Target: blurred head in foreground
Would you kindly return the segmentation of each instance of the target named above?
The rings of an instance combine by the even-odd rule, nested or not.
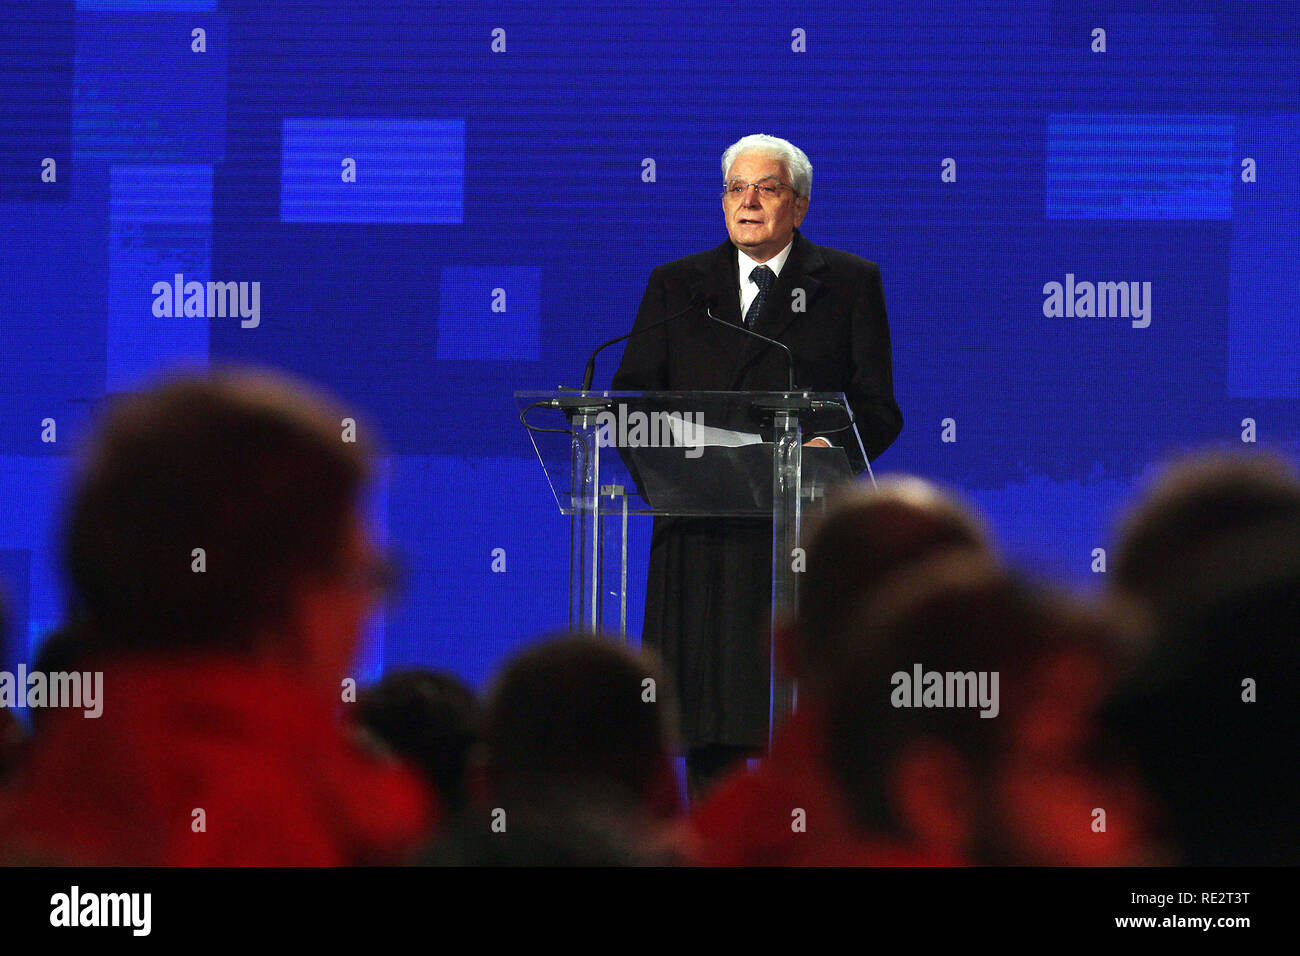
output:
[[[858,642],[831,696],[831,761],[863,834],[915,847],[929,857],[981,864],[1070,865],[1129,863],[1145,853],[1142,800],[1121,770],[1095,754],[1095,717],[1117,663],[1126,626],[1114,613],[1029,587],[984,557],[958,550],[934,557],[903,572],[873,601],[860,604],[843,620]]]
[[[372,759],[345,734],[338,716],[349,666],[382,575],[358,505],[366,473],[365,449],[345,439],[343,410],[300,383],[263,373],[220,372],[180,378],[117,399],[97,429],[74,483],[63,545],[70,592],[69,624],[42,653],[42,663],[103,677],[102,712],[91,716],[64,706],[44,717],[8,803],[0,805],[0,858],[19,861],[125,865],[327,865],[402,861],[424,841],[437,815],[427,787],[410,769]]]
[[[482,719],[479,702],[470,687],[453,675],[425,670],[404,670],[391,673],[364,691],[358,700],[357,719],[360,726],[384,746],[419,767],[433,784],[448,810],[456,814],[466,807],[470,789],[468,775],[472,756],[481,743]]]
[[[671,762],[675,719],[665,685],[653,660],[606,637],[567,636],[537,644],[515,657],[497,680],[487,706],[486,734],[488,807],[462,833],[454,835],[434,852],[433,863],[569,864],[632,864],[649,862],[653,855],[647,844],[657,827],[679,810]]]
[[[84,624],[88,651],[97,653],[202,651],[270,655],[295,664],[319,680],[339,680],[355,650],[371,598],[377,562],[357,504],[368,472],[366,444],[341,440],[345,412],[306,385],[264,373],[233,371],[178,379],[151,390],[119,397],[97,432],[76,482],[67,519],[63,553],[72,593],[71,618]]]
[[[1179,461],[1166,470],[1123,522],[1113,578],[1116,593],[1145,603],[1155,624],[1156,637],[1146,656],[1127,678],[1107,710],[1107,724],[1117,747],[1130,748],[1159,807],[1162,834],[1174,860],[1191,865],[1300,864],[1300,784],[1294,771],[1300,728],[1300,480],[1291,464],[1271,455],[1214,454]]]
[[[779,621],[776,633],[777,662],[785,676],[798,681],[798,710],[778,728],[766,759],[756,769],[737,768],[704,802],[692,808],[689,835],[700,860],[721,865],[838,865],[923,860],[925,855],[881,833],[856,842],[843,796],[828,765],[827,705],[835,684],[868,632],[849,625],[855,609],[890,591],[894,578],[937,554],[954,552],[993,560],[990,538],[977,514],[953,495],[922,478],[897,476],[880,480],[876,486],[860,484],[838,490],[811,530],[806,548],[806,565],[798,575],[799,599],[798,614]],[[800,808],[811,822],[807,831],[791,830],[790,808]]]
[[[938,552],[956,549],[992,556],[991,537],[977,513],[940,486],[913,476],[883,478],[875,487],[855,484],[840,492],[817,523],[807,545],[807,567],[799,576],[799,614],[778,630],[778,648],[786,674],[799,680],[801,693],[821,697],[826,680],[838,673],[838,663],[855,642],[859,634],[844,626],[844,618],[855,605],[870,599],[891,576]]]

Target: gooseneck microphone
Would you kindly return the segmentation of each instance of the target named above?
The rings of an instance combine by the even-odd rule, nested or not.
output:
[[[787,345],[773,338],[760,334],[745,326],[732,323],[713,314],[712,310],[717,298],[700,290],[694,294],[689,305],[667,317],[604,342],[593,350],[586,364],[580,390],[584,392],[590,390],[594,377],[596,357],[606,348],[665,325],[703,306],[706,315],[710,320],[781,350],[785,355],[788,372],[788,391],[796,391],[793,353]]]
[[[689,305],[681,310],[665,318],[639,329],[634,329],[627,333],[606,341],[595,348],[588,359],[585,369],[580,391],[587,392],[591,387],[594,376],[596,358],[600,352],[610,346],[644,333],[649,332],[681,317],[703,305],[710,305],[712,300],[707,300],[702,289],[694,294]]]
[[[711,309],[717,300],[711,295],[705,303],[706,316],[713,321],[729,328],[743,333],[782,350],[785,354],[788,367],[788,391],[795,391],[794,359],[791,350],[782,342],[756,332],[744,325],[736,325],[713,314]]]

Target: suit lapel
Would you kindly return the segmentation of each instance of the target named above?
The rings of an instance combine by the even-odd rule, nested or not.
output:
[[[736,248],[729,239],[714,249],[700,278],[692,285],[691,294],[703,293],[707,301],[712,301],[712,315],[736,327],[742,325],[739,300],[739,284]],[[697,321],[701,324],[702,333],[713,353],[730,357],[738,354],[739,344],[736,340],[744,337],[743,333],[730,331],[707,318],[702,311]]]

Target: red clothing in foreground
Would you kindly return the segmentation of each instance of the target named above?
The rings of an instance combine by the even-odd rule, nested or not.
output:
[[[870,866],[958,865],[960,861],[942,859],[905,847],[866,838],[851,824],[848,809],[827,765],[823,733],[824,718],[819,708],[809,701],[777,732],[770,756],[754,771],[743,769],[725,778],[699,808],[691,814],[686,842],[692,855],[703,865],[732,866]]]
[[[330,865],[399,862],[429,835],[438,816],[436,802],[414,770],[380,761],[356,747],[337,714],[338,705],[279,665],[222,657],[192,657],[104,662],[102,717],[91,719],[78,710],[49,711],[12,791],[0,801],[0,860],[16,863],[143,865]]]

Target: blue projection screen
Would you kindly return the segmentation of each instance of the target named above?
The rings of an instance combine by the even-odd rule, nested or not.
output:
[[[988,512],[1011,559],[1084,588],[1094,581],[1093,550],[1111,544],[1116,511],[1155,461],[1193,445],[1240,445],[1244,435],[1295,457],[1299,371],[1300,24],[1290,4],[1226,0],[1185,3],[927,2],[706,4],[697,1],[456,4],[423,0],[7,0],[0,15],[0,342],[0,573],[14,620],[8,657],[29,658],[64,606],[56,555],[58,507],[69,461],[99,401],[174,365],[234,361],[284,368],[322,384],[379,427],[384,454],[370,514],[409,570],[406,592],[369,635],[363,678],[405,663],[441,667],[480,684],[514,648],[566,623],[567,529],[517,418],[511,392],[577,384],[589,348],[629,328],[652,268],[726,238],[718,194],[721,151],[745,133],[771,132],[804,148],[815,168],[807,237],[880,263],[892,332],[896,394],[907,424],[876,472],[913,471],[957,488]],[[650,523],[632,522],[631,631],[638,630]],[[184,306],[188,284],[235,283],[238,306],[220,312]],[[618,349],[601,356],[596,382],[608,384]]]

